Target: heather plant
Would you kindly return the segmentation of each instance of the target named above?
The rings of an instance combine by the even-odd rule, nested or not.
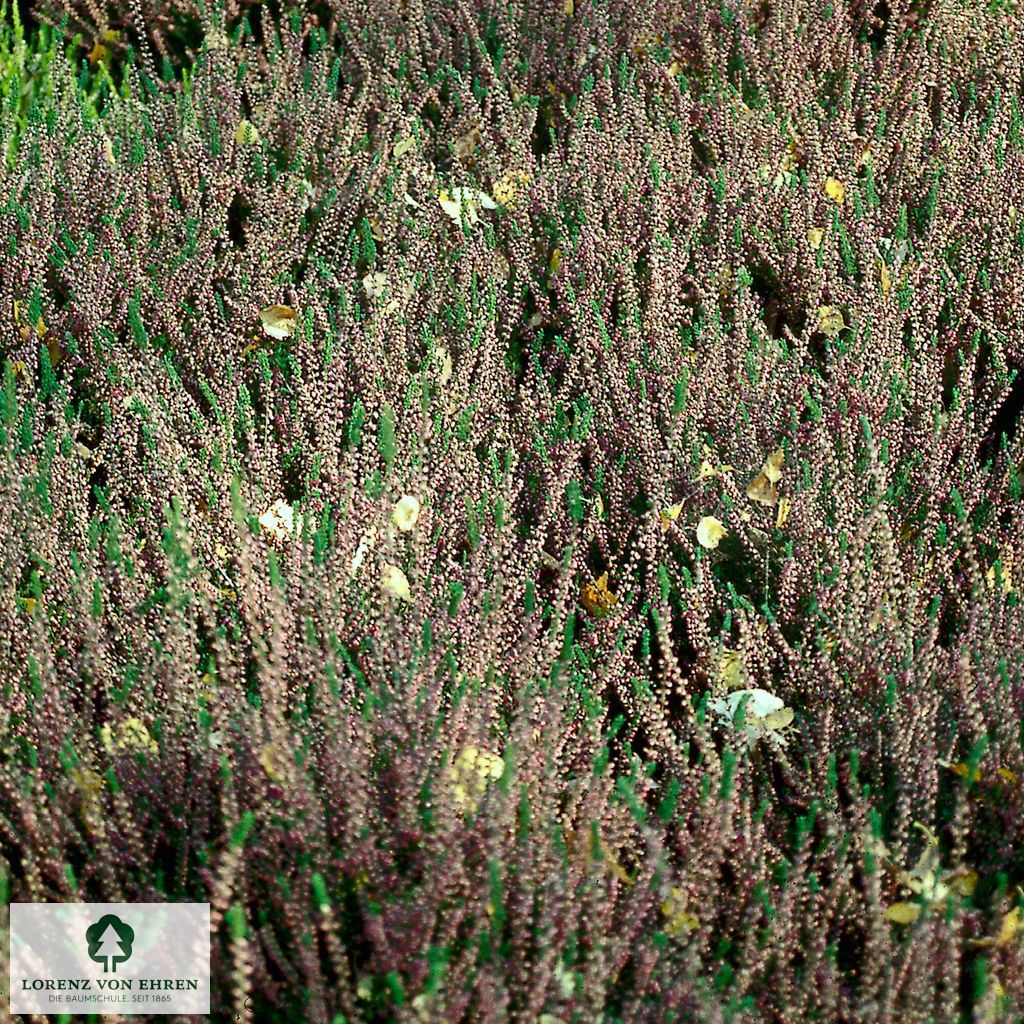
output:
[[[1021,366],[1024,361],[1024,152],[1019,12],[1006,3],[812,4],[555,2],[263,5],[71,1],[28,12],[5,8],[0,43],[0,285],[2,517],[0,528],[0,876],[9,901],[208,901],[213,907],[214,1020],[352,1022],[1012,1022],[1024,1016],[1024,805]]]

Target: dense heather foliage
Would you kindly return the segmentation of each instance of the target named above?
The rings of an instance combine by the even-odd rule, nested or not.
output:
[[[69,0],[29,31],[5,8],[0,49],[0,341],[5,359],[0,399],[0,876],[9,900],[210,900],[216,1019],[370,1023],[1011,1022],[1024,1013],[1024,939],[1017,933],[1024,872],[1024,586],[1019,369],[1024,362],[1024,45],[1016,6],[972,0],[699,0],[691,5],[657,0],[340,0],[289,10],[235,0],[216,12],[192,0]]]

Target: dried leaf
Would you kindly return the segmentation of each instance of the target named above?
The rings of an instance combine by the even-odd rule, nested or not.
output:
[[[608,589],[608,572],[604,572],[595,582],[582,586],[580,594],[580,600],[585,609],[591,614],[599,618],[608,614],[614,607],[618,600],[617,596]]]
[[[405,574],[398,566],[387,564],[382,567],[381,584],[384,590],[395,598],[406,601],[412,601],[409,582]]]
[[[443,345],[439,344],[434,345],[432,359],[432,367],[437,376],[437,384],[442,387],[447,384],[451,378],[453,370],[453,363],[451,355]]]
[[[664,931],[670,935],[688,934],[699,926],[699,920],[688,908],[685,892],[680,887],[672,887],[668,896],[660,905],[660,910],[665,919]]]
[[[972,782],[974,777],[971,774],[970,766],[964,762],[949,763],[940,759],[937,763],[941,766],[949,770],[960,777],[966,779],[970,776]]]
[[[776,528],[780,529],[784,526],[788,519],[791,508],[791,503],[790,499],[784,498],[779,501],[776,522]]]
[[[953,873],[949,880],[950,886],[958,895],[966,898],[972,896],[976,888],[978,878],[978,874],[973,869],[963,868],[957,872]]]
[[[892,278],[887,263],[880,257],[876,257],[875,262],[876,271],[879,281],[883,297],[887,297],[892,288]]]
[[[365,293],[372,300],[382,297],[386,291],[388,286],[388,279],[385,273],[379,271],[370,273],[363,277],[361,282]]]
[[[660,524],[663,532],[668,532],[671,527],[671,523],[677,520],[684,506],[684,502],[680,501],[674,505],[661,509],[659,513]]]
[[[827,337],[834,338],[847,327],[844,321],[842,311],[836,306],[820,306],[818,310],[818,320],[816,330]]]
[[[721,521],[711,516],[706,516],[699,521],[696,531],[698,543],[706,549],[716,549],[720,541],[727,535],[727,531]]]
[[[105,63],[109,55],[109,48],[107,44],[117,43],[121,36],[121,32],[109,29],[105,29],[101,33],[100,37],[94,42],[94,46],[87,55],[87,59],[93,68],[100,63]]]
[[[294,512],[291,506],[282,500],[278,500],[260,516],[258,520],[263,529],[277,540],[283,540],[294,532],[295,527]]]
[[[767,691],[759,688],[739,688],[710,702],[709,708],[723,727],[731,728],[741,703],[744,707],[744,722],[742,731],[748,745],[752,745],[762,738],[769,740],[773,745],[780,747],[787,745],[787,737],[783,731],[791,724],[793,716],[792,709],[786,707],[781,699]]]
[[[824,229],[820,227],[813,227],[807,230],[806,237],[809,245],[812,251],[817,251],[821,246],[824,235]]]
[[[734,467],[727,465],[720,465],[716,466],[706,459],[701,462],[696,480],[699,481],[706,479],[717,477],[724,477],[725,475],[734,471]]]
[[[285,305],[271,305],[260,310],[259,315],[265,333],[270,337],[280,340],[293,336],[296,326],[297,314],[292,308]]]
[[[900,901],[891,905],[886,909],[885,916],[894,923],[905,925],[910,924],[917,920],[921,912],[921,907],[919,904]]]
[[[48,329],[46,324],[41,315],[36,322],[34,330],[37,338],[42,339],[46,336]],[[23,326],[20,331],[21,337],[23,341],[27,341],[32,333],[32,329],[28,326]],[[17,310],[17,302],[15,306]]]
[[[539,553],[539,558],[542,565],[546,568],[553,572],[560,573],[563,567],[561,563],[546,551],[541,549]]]
[[[154,753],[158,752],[159,748],[155,740],[151,737],[147,728],[141,720],[135,717],[127,717],[115,729],[109,722],[101,728],[101,741],[105,750],[109,753],[113,753],[118,750],[147,750]]]
[[[510,209],[514,208],[520,196],[520,190],[530,182],[530,175],[524,171],[507,172],[495,181],[492,192],[495,201]]]
[[[402,532],[409,532],[416,526],[420,511],[420,503],[414,495],[403,495],[394,505],[391,516],[392,523]]]
[[[282,781],[283,775],[278,767],[279,759],[279,754],[277,748],[272,744],[268,744],[262,748],[259,759],[261,766],[268,777],[271,781],[278,782]]]
[[[45,344],[51,367],[56,367],[67,354],[54,334],[48,333],[45,339]]]
[[[492,198],[482,191],[466,188],[453,188],[450,193],[446,190],[440,190],[437,197],[442,209],[458,226],[462,224],[463,215],[471,226],[479,223],[479,209],[496,209],[497,205]]]
[[[841,205],[844,201],[846,192],[845,185],[837,178],[830,176],[826,178],[823,188],[825,192],[832,200]]]
[[[748,485],[746,493],[749,498],[766,507],[774,507],[778,502],[778,483],[781,478],[781,468],[785,457],[783,448],[780,447],[766,459],[759,474]]]
[[[1022,917],[1022,907],[1014,906],[1008,913],[1003,916],[1000,926],[1000,930],[993,943],[998,947],[1003,947],[1010,944],[1024,928],[1024,917]]]
[[[472,746],[462,748],[449,770],[452,795],[458,804],[474,812],[488,784],[500,778],[504,772],[504,762],[501,757],[489,751]]]
[[[456,140],[454,147],[456,155],[461,163],[468,166],[473,163],[477,148],[483,146],[483,140],[478,125],[474,124]]]
[[[993,947],[1002,948],[1011,944],[1024,929],[1024,913],[1019,905],[1014,905],[1001,919],[999,931],[995,937],[978,940],[971,940],[971,945],[978,947]]]
[[[723,682],[727,690],[743,689],[745,682],[743,675],[743,662],[739,651],[728,648],[723,648],[720,664],[720,671]]]
[[[366,555],[376,540],[376,530],[371,530],[362,536],[356,550],[351,563],[351,571],[353,575],[358,571]]]
[[[1014,553],[1012,548],[1007,548],[1000,551],[998,559],[986,572],[985,577],[986,583],[991,590],[997,588],[1005,595],[1011,593],[1014,588],[1011,574],[1014,562]]]
[[[260,137],[258,130],[249,120],[242,119],[237,126],[234,135],[235,142],[239,145],[255,145],[259,143]]]
[[[771,712],[762,717],[762,721],[765,728],[775,731],[783,729],[792,724],[795,714],[792,708],[788,707],[784,707],[776,711]]]

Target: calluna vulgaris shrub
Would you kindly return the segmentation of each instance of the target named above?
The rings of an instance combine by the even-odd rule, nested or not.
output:
[[[7,901],[209,901],[213,908],[214,1021],[603,1024],[635,1022],[1011,1022],[1024,1015],[1024,527],[1022,523],[1024,312],[1024,14],[1008,0],[694,0],[335,0],[288,8],[231,0],[58,0],[32,11],[4,6],[0,64],[0,344],[0,564],[0,876]]]

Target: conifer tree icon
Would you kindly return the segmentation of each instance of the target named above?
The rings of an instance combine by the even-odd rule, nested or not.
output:
[[[135,936],[132,928],[115,915],[107,913],[85,931],[88,945],[88,953],[91,959],[104,965],[104,973],[117,970],[117,964],[128,960],[132,954],[132,946]]]

